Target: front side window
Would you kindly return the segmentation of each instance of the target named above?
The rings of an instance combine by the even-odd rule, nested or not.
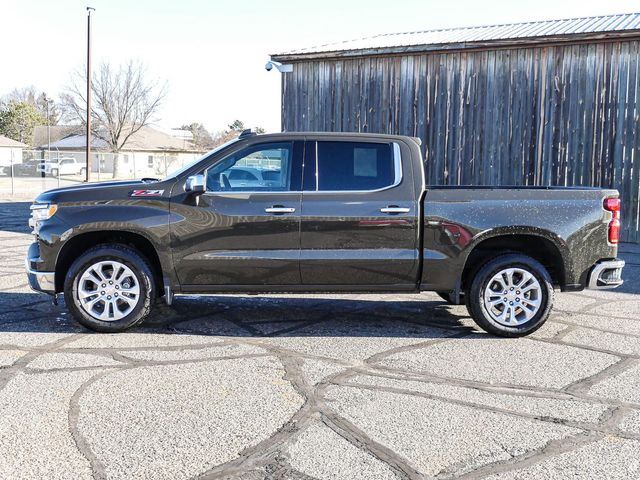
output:
[[[252,146],[230,155],[215,164],[206,171],[206,185],[207,191],[215,192],[252,191],[291,191],[291,177],[293,150],[291,141],[274,143],[262,144]]]
[[[320,141],[317,145],[317,190],[322,191],[360,191],[375,190],[393,185],[396,181],[394,158],[391,144],[379,143],[349,142],[326,142]]]

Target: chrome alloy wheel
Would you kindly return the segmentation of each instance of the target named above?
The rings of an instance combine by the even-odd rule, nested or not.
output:
[[[486,285],[484,292],[484,307],[494,321],[505,326],[518,326],[532,319],[538,312],[542,303],[542,288],[536,277],[526,270],[519,268],[507,268],[495,274]]]
[[[88,267],[81,275],[78,283],[77,292],[79,302],[84,311],[94,318],[103,321],[114,321],[122,319],[134,309],[140,300],[140,284],[138,278],[130,268],[117,261],[108,260],[98,262]]]

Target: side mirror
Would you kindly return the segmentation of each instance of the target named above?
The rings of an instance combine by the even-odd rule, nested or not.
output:
[[[203,174],[199,174],[197,175],[189,176],[186,181],[185,187],[185,191],[195,194],[200,194],[204,193],[205,189],[205,179]]]

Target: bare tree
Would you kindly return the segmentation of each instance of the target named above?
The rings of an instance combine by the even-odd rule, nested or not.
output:
[[[47,123],[47,113],[49,125],[57,125],[61,115],[60,106],[43,92],[39,93],[33,85],[28,87],[16,88],[9,93],[0,98],[0,108],[7,108],[10,103],[22,103],[32,105],[44,119],[43,125]]]
[[[108,63],[102,63],[93,75],[92,82],[93,101],[91,114],[93,135],[105,141],[112,153],[119,153],[136,133],[145,126],[157,120],[156,115],[166,95],[167,89],[165,84],[146,78],[146,70],[143,64],[131,60],[115,69]],[[86,72],[78,71],[73,76],[71,82],[61,97],[67,120],[78,122],[86,127]],[[114,179],[118,174],[117,156],[114,157]]]

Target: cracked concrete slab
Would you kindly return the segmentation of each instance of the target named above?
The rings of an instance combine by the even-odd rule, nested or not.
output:
[[[419,349],[405,351],[391,355],[380,362],[384,366],[446,377],[478,381],[483,382],[559,389],[581,379],[593,375],[618,361],[618,357],[602,353],[585,351],[578,348],[535,341],[527,338],[517,339],[504,339],[492,338],[485,335],[477,335],[468,338],[456,339]]]
[[[42,346],[70,336],[70,334],[26,331],[24,332],[4,331],[0,331],[0,345],[15,346],[13,347],[25,348]]]
[[[68,412],[73,394],[83,383],[99,372],[89,370],[73,372],[57,372],[34,375],[19,374],[10,380],[0,394],[0,479],[36,478],[59,479],[92,479],[92,472],[89,462],[78,450],[69,429]]]
[[[83,368],[105,366],[123,366],[123,364],[107,356],[81,353],[52,352],[54,353],[44,353],[36,358],[28,364],[28,368],[35,369],[49,370],[54,369]]]
[[[591,305],[584,311],[591,312],[595,308],[597,308],[598,313],[604,316],[612,316],[631,319],[637,318],[637,305],[638,299],[631,295],[631,298],[625,297],[615,300],[610,300],[605,303],[600,303],[596,305]]]
[[[136,360],[141,360],[161,362],[168,362],[211,359],[219,357],[246,355],[257,355],[266,354],[267,351],[259,347],[251,345],[238,344],[228,345],[222,344],[220,345],[205,347],[187,348],[176,350],[123,350],[119,353],[125,357]]]
[[[297,470],[320,480],[335,480],[347,478],[351,480],[399,480],[399,476],[387,465],[368,453],[356,447],[325,425],[318,423],[313,423],[296,436],[292,444],[288,449],[290,464]],[[322,455],[316,454],[323,451]]]
[[[589,306],[594,305],[599,301],[596,299],[585,297],[579,294],[565,293],[561,292],[554,295],[554,310],[557,312],[578,312]],[[576,298],[580,297],[580,301],[576,303]]]
[[[563,342],[581,346],[591,347],[602,350],[608,350],[615,354],[640,356],[640,337],[631,336],[622,334],[612,333],[583,328],[576,328],[562,338]]]
[[[336,363],[327,361],[309,358],[302,359],[302,365],[301,367],[303,374],[311,385],[316,385],[328,376],[336,373],[345,369],[346,367]]]
[[[589,313],[585,314],[562,314],[558,319],[569,324],[581,326],[587,328],[599,330],[607,330],[614,333],[636,335],[640,343],[640,316],[638,319],[630,318],[614,318],[598,314]]]
[[[632,402],[640,405],[640,361],[630,368],[614,376],[602,380],[590,388],[589,393],[590,394],[613,399],[628,402]]]
[[[640,410],[632,410],[627,413],[622,420],[619,425],[619,429],[623,431],[629,432],[640,436]]]
[[[126,332],[115,334],[89,334],[67,345],[68,348],[81,349],[124,349],[138,347],[143,348],[172,347],[197,344],[208,344],[220,340],[206,336],[196,335],[166,334],[150,333],[132,333]]]
[[[26,352],[18,350],[0,350],[0,367],[10,366],[11,365],[25,354]]]
[[[369,438],[387,447],[406,459],[422,474],[430,476],[453,474],[458,475],[490,463],[507,460],[541,448],[551,440],[578,434],[580,430],[555,424],[503,414],[426,398],[387,392],[376,392],[350,387],[333,387],[327,391],[327,400],[331,408],[361,429]]]
[[[640,450],[640,442],[610,437],[584,446],[573,451],[546,456],[539,462],[529,467],[487,477],[487,480],[532,480],[545,479],[554,480],[595,479],[626,480],[640,477],[640,459],[637,454]]]
[[[566,325],[549,320],[542,327],[531,334],[529,338],[538,338],[549,339],[553,338],[563,331],[569,327]]]
[[[530,416],[564,420],[575,422],[583,422],[598,423],[602,416],[608,409],[606,405],[575,400],[568,397],[562,398],[549,398],[532,396],[530,391],[516,390],[510,390],[507,394],[499,391],[490,391],[444,383],[424,382],[405,379],[361,375],[349,380],[349,384],[398,389],[438,397],[444,400],[449,399],[487,407],[515,412]]]
[[[406,324],[398,322],[392,326],[387,322],[380,320],[369,320],[365,318],[358,320],[333,320],[310,326],[297,330],[294,335],[283,337],[275,337],[269,342],[280,347],[308,354],[348,361],[362,361],[378,353],[391,349],[443,338],[453,334],[442,329],[425,326]]]
[[[144,367],[110,373],[86,387],[79,400],[78,430],[96,456],[109,478],[191,478],[217,465],[235,459],[244,449],[269,438],[302,406],[302,399],[283,377],[284,371],[275,360],[267,358],[244,359],[213,361],[190,364]]]

